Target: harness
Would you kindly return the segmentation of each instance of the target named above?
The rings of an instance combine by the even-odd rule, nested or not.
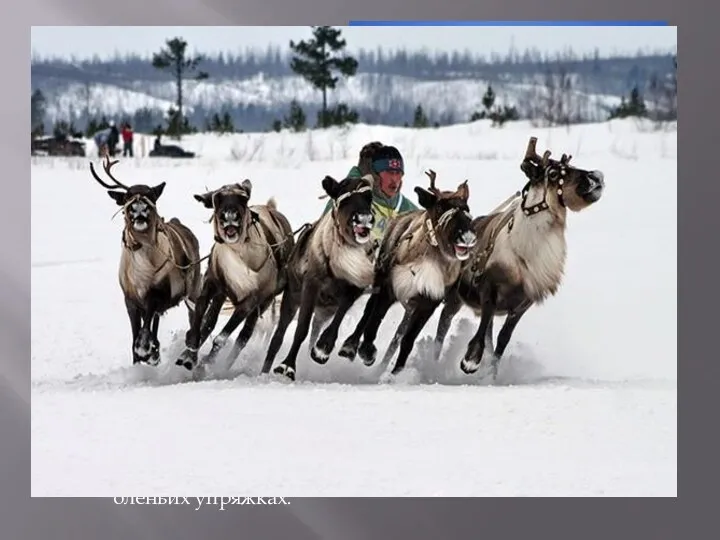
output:
[[[339,226],[337,219],[337,211],[341,203],[346,199],[354,195],[372,190],[372,186],[364,185],[352,190],[344,193],[335,199],[332,199],[332,214],[335,224]]]
[[[500,211],[505,208],[506,213],[496,224],[491,232],[486,246],[473,260],[471,268],[473,282],[477,281],[484,272],[486,264],[493,252],[496,240],[501,231],[507,226],[509,234],[513,228],[515,217],[515,211],[506,207],[520,195],[520,208],[525,216],[536,215],[550,209],[546,199],[550,189],[555,189],[561,206],[566,207],[563,195],[564,185],[568,167],[562,163],[546,168],[543,178],[544,187],[542,200],[531,206],[527,206],[527,200],[533,181],[529,180],[520,192],[513,195],[489,215]]]
[[[122,208],[112,216],[114,217],[117,213],[122,212],[127,216],[127,208],[133,204],[141,200],[154,210],[158,221],[156,225],[156,233],[165,235],[168,241],[170,252],[169,254],[160,250],[156,242],[147,246],[165,256],[165,261],[154,272],[160,271],[166,264],[171,263],[177,268],[181,270],[186,270],[204,261],[209,255],[198,260],[184,265],[179,264],[170,234],[171,232],[182,246],[183,242],[177,231],[167,226],[164,218],[159,215],[155,204],[147,196],[140,194],[136,194],[125,202]],[[132,252],[137,251],[143,247],[143,244],[135,239],[134,232],[130,226],[126,218],[126,226],[123,231],[122,241],[124,248]],[[185,257],[187,260],[187,253]]]
[[[248,207],[247,210],[250,217],[249,222],[245,228],[245,236],[242,243],[266,247],[268,252],[261,265],[262,267],[272,257],[279,272],[284,272],[279,247],[283,245],[300,232],[309,226],[309,224],[305,224],[294,231],[283,235],[282,239],[277,242],[271,242],[268,240],[274,236],[266,224],[261,221],[259,214]],[[217,217],[215,213],[216,205],[216,196],[220,193],[224,193],[237,194],[249,200],[249,194],[246,189],[238,186],[234,186],[230,189],[220,190],[214,193],[211,199],[213,211],[213,215],[210,221],[216,221]],[[254,242],[250,240],[250,228],[254,228],[258,235],[265,238],[265,242]],[[274,214],[269,212],[270,218],[281,232],[283,227]],[[221,244],[226,243],[219,235],[215,234],[214,237],[215,242]],[[288,258],[295,252],[297,245],[294,245],[289,253]]]
[[[424,222],[426,229],[427,238],[429,242],[433,247],[437,247],[439,244],[437,240],[437,235],[436,230],[445,226],[457,212],[461,211],[461,208],[454,207],[445,211],[438,219],[436,225],[433,225],[431,218],[427,217]]]
[[[216,207],[216,198],[220,193],[231,194],[236,194],[241,196],[248,200],[249,200],[250,195],[246,189],[234,185],[231,189],[221,189],[212,194],[211,200],[213,213],[210,221],[217,225],[217,217],[215,213]],[[248,208],[251,217],[249,225],[251,226],[256,224],[260,217],[254,212]],[[213,238],[216,243],[223,244],[224,240],[216,233]],[[249,237],[249,227],[245,227],[245,241],[247,241]]]
[[[561,164],[546,169],[543,180],[544,186],[542,201],[532,206],[528,207],[525,205],[530,188],[532,184],[531,180],[527,182],[522,191],[522,195],[521,208],[526,216],[540,212],[548,209],[547,196],[550,188],[555,188],[558,196],[559,202],[564,208],[565,206],[563,195],[564,178],[567,174],[567,167],[561,163]]]
[[[336,198],[332,199],[332,203],[331,216],[336,229],[340,227],[340,224],[338,220],[337,212],[342,202],[348,198],[354,195],[370,191],[374,188],[366,184],[342,194]],[[333,280],[335,276],[332,271],[329,258],[326,254],[324,258],[324,265],[328,276]],[[313,224],[306,223],[298,230],[305,232],[304,229],[308,229],[308,235],[305,239],[306,242],[314,227],[315,229],[319,221]],[[293,253],[299,248],[300,239],[298,239],[298,243],[296,243]]]
[[[437,220],[437,224],[433,224],[432,220],[429,216],[425,218],[423,222],[425,230],[425,237],[429,244],[426,249],[425,254],[431,247],[438,247],[439,243],[437,239],[437,229],[441,228],[447,224],[457,212],[464,211],[460,208],[454,207],[443,212]],[[396,249],[390,250],[384,255],[386,256],[380,259],[380,245],[376,246],[377,256],[377,266],[381,267],[391,261],[395,255]],[[399,238],[398,243],[412,240],[414,232],[407,232]],[[427,211],[423,212],[427,215]],[[414,274],[414,270],[410,272]]]

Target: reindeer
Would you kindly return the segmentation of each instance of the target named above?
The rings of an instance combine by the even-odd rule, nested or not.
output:
[[[375,363],[376,348],[374,344],[380,326],[390,307],[399,301],[405,309],[405,314],[387,351],[383,363],[389,362],[399,342],[400,350],[392,375],[402,371],[418,335],[444,298],[447,291],[459,276],[462,262],[467,258],[477,239],[472,227],[472,217],[468,208],[469,189],[466,181],[460,184],[456,191],[441,191],[435,187],[436,173],[432,170],[426,173],[430,179],[430,189],[415,188],[420,205],[425,209],[396,216],[389,224],[381,244],[376,265],[373,292],[367,303],[362,317],[353,333],[347,338],[339,352],[340,356],[353,360],[358,351],[366,366],[371,366]],[[361,335],[364,343],[358,349]]]
[[[115,184],[110,184],[101,180],[91,162],[90,169],[95,180],[108,190],[108,195],[121,207],[124,214],[125,224],[122,234],[122,251],[119,268],[119,280],[131,326],[133,345],[132,350],[133,364],[144,362],[153,365],[158,365],[160,344],[157,336],[160,317],[167,311],[184,301],[187,307],[189,320],[193,320],[195,306],[200,290],[201,275],[200,268],[199,242],[195,235],[176,218],[165,221],[157,212],[157,202],[165,189],[165,181],[153,187],[145,185],[126,186],[113,177],[110,170],[118,161],[111,161],[107,155],[103,165],[105,173]]]
[[[232,354],[235,359],[251,338],[258,320],[285,286],[288,257],[294,246],[293,233],[288,219],[278,211],[274,199],[270,199],[266,205],[248,205],[252,192],[252,183],[246,179],[240,184],[226,185],[214,191],[194,195],[195,199],[213,211],[212,219],[215,243],[212,248],[208,268],[204,277],[195,315],[186,339],[186,348],[175,363],[191,371],[197,364],[197,352],[209,336],[217,321],[223,303],[228,297],[235,309],[225,326],[213,341],[212,349],[205,361],[210,363],[226,343],[229,336],[244,319],[245,323],[234,344]]]
[[[601,171],[588,171],[570,165],[571,156],[563,154],[559,161],[551,159],[549,149],[541,158],[536,152],[537,139],[531,136],[521,167],[528,180],[521,193],[519,205],[517,199],[508,209],[475,219],[473,224],[479,240],[471,258],[464,263],[460,278],[448,295],[439,319],[435,341],[435,354],[438,359],[452,320],[463,305],[470,307],[481,318],[477,332],[470,341],[460,367],[465,374],[473,374],[480,368],[486,350],[493,354],[491,365],[494,377],[497,373],[497,366],[519,321],[531,306],[539,304],[558,291],[563,277],[566,254],[565,230],[568,210],[579,212],[600,200],[604,189],[604,177]],[[493,352],[493,318],[502,315],[507,317],[498,335],[496,347]]]
[[[371,174],[359,178],[346,178],[340,182],[327,175],[322,181],[322,187],[332,201],[332,209],[313,224],[308,224],[298,237],[294,251],[287,264],[288,276],[280,307],[279,319],[268,349],[261,373],[268,373],[280,348],[288,325],[298,312],[298,320],[291,347],[285,359],[272,372],[295,380],[297,354],[309,331],[312,319],[313,327],[310,342],[312,360],[319,364],[325,364],[336,342],[339,328],[346,314],[366,289],[372,285],[374,266],[374,248],[371,235],[374,219],[371,208],[373,180]],[[320,328],[332,317],[331,321],[316,341]]]

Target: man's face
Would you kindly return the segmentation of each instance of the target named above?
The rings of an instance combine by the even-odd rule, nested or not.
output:
[[[383,194],[388,197],[393,197],[401,190],[403,174],[399,171],[383,171],[378,174],[380,181],[380,189]]]

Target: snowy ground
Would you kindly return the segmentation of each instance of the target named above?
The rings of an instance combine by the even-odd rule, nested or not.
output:
[[[191,194],[250,177],[255,203],[274,195],[295,228],[317,216],[322,208],[320,180],[326,173],[341,177],[354,162],[361,144],[376,139],[397,144],[407,159],[405,192],[412,196],[413,185],[427,185],[423,170],[433,168],[444,186],[469,178],[473,213],[484,213],[523,185],[519,164],[529,135],[539,136],[538,148],[571,153],[578,166],[603,169],[608,188],[595,208],[569,218],[567,275],[560,294],[528,313],[517,329],[496,384],[460,373],[458,361],[477,322],[466,313],[457,321],[439,367],[426,359],[421,342],[410,359],[408,371],[396,382],[381,381],[378,371],[333,356],[327,366],[314,365],[305,346],[298,360],[298,381],[292,385],[257,376],[265,342],[260,334],[232,367],[220,365],[203,381],[195,383],[169,363],[175,357],[188,320],[183,309],[172,310],[160,325],[164,364],[157,368],[131,366],[129,326],[117,280],[121,218],[109,219],[118,208],[89,174],[88,159],[34,158],[32,170],[32,496],[251,495],[313,496],[478,495],[677,496],[676,355],[676,132],[655,132],[629,121],[549,130],[518,124],[497,130],[481,123],[426,130],[358,126],[350,130],[317,134],[248,134],[221,137],[195,136],[182,143],[202,156],[196,160],[125,159],[115,169],[121,180],[136,183],[168,183],[158,207],[166,217],[178,216],[197,232],[205,255],[212,241],[207,212]],[[379,337],[386,343],[401,313],[394,307]],[[340,339],[358,318],[361,304],[349,314]],[[424,328],[423,340],[434,334],[437,316]]]

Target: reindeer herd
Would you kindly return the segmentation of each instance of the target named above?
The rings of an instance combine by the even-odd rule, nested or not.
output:
[[[392,220],[378,245],[371,239],[373,175],[337,180],[327,175],[320,184],[332,203],[332,211],[294,231],[273,198],[263,205],[251,205],[252,185],[250,179],[193,197],[212,213],[214,243],[208,256],[200,258],[198,237],[175,217],[166,222],[156,207],[166,185],[125,185],[112,176],[111,167],[118,162],[105,157],[104,172],[114,183],[102,181],[91,164],[90,171],[124,213],[119,278],[132,331],[132,363],[160,363],[159,321],[164,313],[184,302],[188,310],[189,327],[185,336],[185,348],[174,363],[191,371],[205,363],[212,362],[239,324],[244,323],[233,345],[232,358],[236,358],[253,335],[258,320],[281,297],[279,312],[261,372],[270,372],[291,321],[298,317],[289,350],[272,372],[295,381],[298,353],[310,334],[311,359],[325,365],[336,346],[344,316],[367,291],[371,291],[360,320],[338,349],[338,355],[352,361],[359,355],[366,367],[375,364],[377,333],[390,307],[399,302],[406,310],[381,361],[388,366],[399,347],[392,374],[402,371],[423,327],[442,304],[435,340],[435,360],[439,358],[453,318],[464,305],[480,317],[477,332],[470,340],[460,366],[464,373],[473,374],[487,361],[494,373],[518,323],[529,308],[556,293],[562,281],[566,255],[565,229],[568,210],[578,212],[599,201],[605,182],[601,171],[581,169],[570,164],[570,156],[563,154],[560,160],[551,159],[549,150],[538,156],[535,137],[531,137],[520,167],[526,181],[523,189],[485,216],[473,217],[469,208],[469,188],[466,180],[451,191],[436,188],[436,173],[429,170],[430,188],[414,188],[421,209],[400,215]],[[233,313],[213,341],[208,355],[199,359],[197,354],[214,330],[224,304],[230,301]],[[493,346],[493,322],[496,316],[507,316]],[[203,259],[209,260],[205,274],[200,270]]]

